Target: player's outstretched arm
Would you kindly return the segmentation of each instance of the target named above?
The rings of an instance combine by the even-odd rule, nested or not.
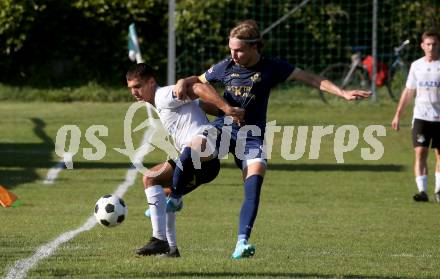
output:
[[[417,90],[413,89],[405,88],[402,93],[397,107],[396,112],[393,118],[391,125],[394,130],[399,131],[400,127],[400,118],[406,107],[414,96],[416,91]]]
[[[362,90],[342,90],[332,82],[329,80],[315,74],[296,68],[291,74],[287,80],[295,80],[303,82],[322,91],[341,97],[347,100],[357,100],[367,98],[371,96],[371,92]]]

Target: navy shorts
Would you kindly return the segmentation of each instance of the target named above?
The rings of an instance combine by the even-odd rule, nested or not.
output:
[[[186,186],[183,192],[184,195],[194,190],[199,186],[210,182],[214,180],[217,176],[220,170],[220,163],[218,157],[208,161],[201,162],[201,169],[195,169],[194,177],[192,181]],[[175,161],[170,159],[168,162],[174,170],[176,167]]]
[[[413,146],[416,147],[420,146],[427,147],[436,148],[440,148],[440,122],[435,122],[418,119],[414,119],[412,131]]]
[[[219,157],[223,157],[229,152],[233,154],[236,165],[241,169],[243,169],[253,161],[258,161],[266,165],[267,163],[266,156],[264,150],[264,129],[263,131],[255,126],[256,130],[260,131],[260,135],[254,135],[251,130],[239,126],[235,124],[229,125],[222,129],[223,125],[223,122],[216,119],[212,124],[216,127],[219,133],[217,137],[216,147]],[[221,134],[226,131],[230,136]]]

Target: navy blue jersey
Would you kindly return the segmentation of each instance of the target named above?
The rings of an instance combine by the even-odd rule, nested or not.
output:
[[[247,68],[238,65],[230,58],[216,64],[207,71],[204,75],[205,79],[211,83],[218,82],[224,85],[224,97],[231,106],[241,107],[246,110],[245,117],[245,125],[257,125],[264,133],[266,122],[266,117],[269,97],[271,89],[279,83],[286,81],[295,68],[294,66],[285,61],[277,59],[262,56],[257,64],[251,67]],[[215,122],[221,121],[221,119],[217,119]]]

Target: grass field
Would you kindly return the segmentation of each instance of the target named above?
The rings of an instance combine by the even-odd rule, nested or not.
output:
[[[182,256],[179,260],[153,257],[135,257],[133,250],[147,242],[151,234],[151,224],[143,215],[146,205],[139,174],[135,183],[123,197],[129,208],[128,219],[120,226],[109,230],[98,225],[58,247],[53,254],[34,265],[27,274],[27,278],[52,278],[65,276],[75,278],[374,278],[440,278],[440,218],[440,205],[431,202],[421,204],[413,202],[411,198],[416,189],[413,180],[409,122],[411,113],[409,109],[403,120],[404,126],[398,134],[388,127],[396,107],[392,102],[349,104],[336,101],[327,106],[316,100],[301,98],[284,90],[276,93],[272,98],[268,120],[276,120],[279,126],[319,126],[334,125],[335,129],[343,125],[352,124],[359,128],[361,136],[357,147],[344,155],[345,164],[337,164],[334,155],[334,134],[323,137],[318,160],[309,160],[310,134],[304,157],[295,161],[287,161],[280,156],[281,133],[276,134],[274,148],[262,192],[259,213],[251,240],[256,246],[256,255],[251,259],[236,261],[230,259],[236,238],[238,215],[242,198],[240,171],[236,169],[231,159],[223,160],[221,173],[215,181],[202,187],[185,198],[185,207],[178,217],[178,243]],[[23,200],[23,205],[16,208],[0,208],[0,276],[5,277],[16,262],[34,255],[37,249],[67,232],[81,227],[91,215],[96,200],[105,193],[111,193],[123,182],[130,164],[128,158],[114,151],[113,147],[123,147],[123,118],[130,103],[34,103],[2,102],[0,108],[0,184],[6,186]],[[82,133],[80,151],[74,158],[74,169],[62,171],[54,184],[46,185],[42,183],[49,169],[59,160],[53,151],[57,129],[66,124],[78,125]],[[83,137],[89,125],[107,125],[110,135],[101,138],[107,147],[106,157],[98,161],[86,161],[82,155],[82,148],[91,147]],[[362,138],[364,128],[373,124],[386,126],[387,135],[379,138],[384,147],[384,156],[376,161],[364,161],[361,156],[361,148],[369,147]],[[145,158],[145,164],[150,166],[164,159],[166,155],[156,152]],[[429,191],[433,191],[433,173],[429,178]],[[432,153],[429,160],[431,170],[435,167]],[[143,121],[142,115],[137,115],[136,121]]]

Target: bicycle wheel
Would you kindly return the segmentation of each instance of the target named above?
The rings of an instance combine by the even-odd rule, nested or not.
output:
[[[340,63],[330,65],[323,70],[320,74],[320,76],[326,78],[331,81],[335,84],[342,89],[364,89],[369,86],[368,77],[366,70],[361,67],[357,67],[352,74],[351,77],[347,77],[350,70],[351,66],[346,64]],[[326,95],[329,95],[319,89],[319,96],[323,102],[328,103],[326,99]]]
[[[386,85],[388,93],[390,97],[393,101],[397,102],[401,99],[400,98],[402,92],[405,87],[406,79],[407,79],[408,69],[406,65],[396,67],[392,68],[388,71],[388,76]]]

